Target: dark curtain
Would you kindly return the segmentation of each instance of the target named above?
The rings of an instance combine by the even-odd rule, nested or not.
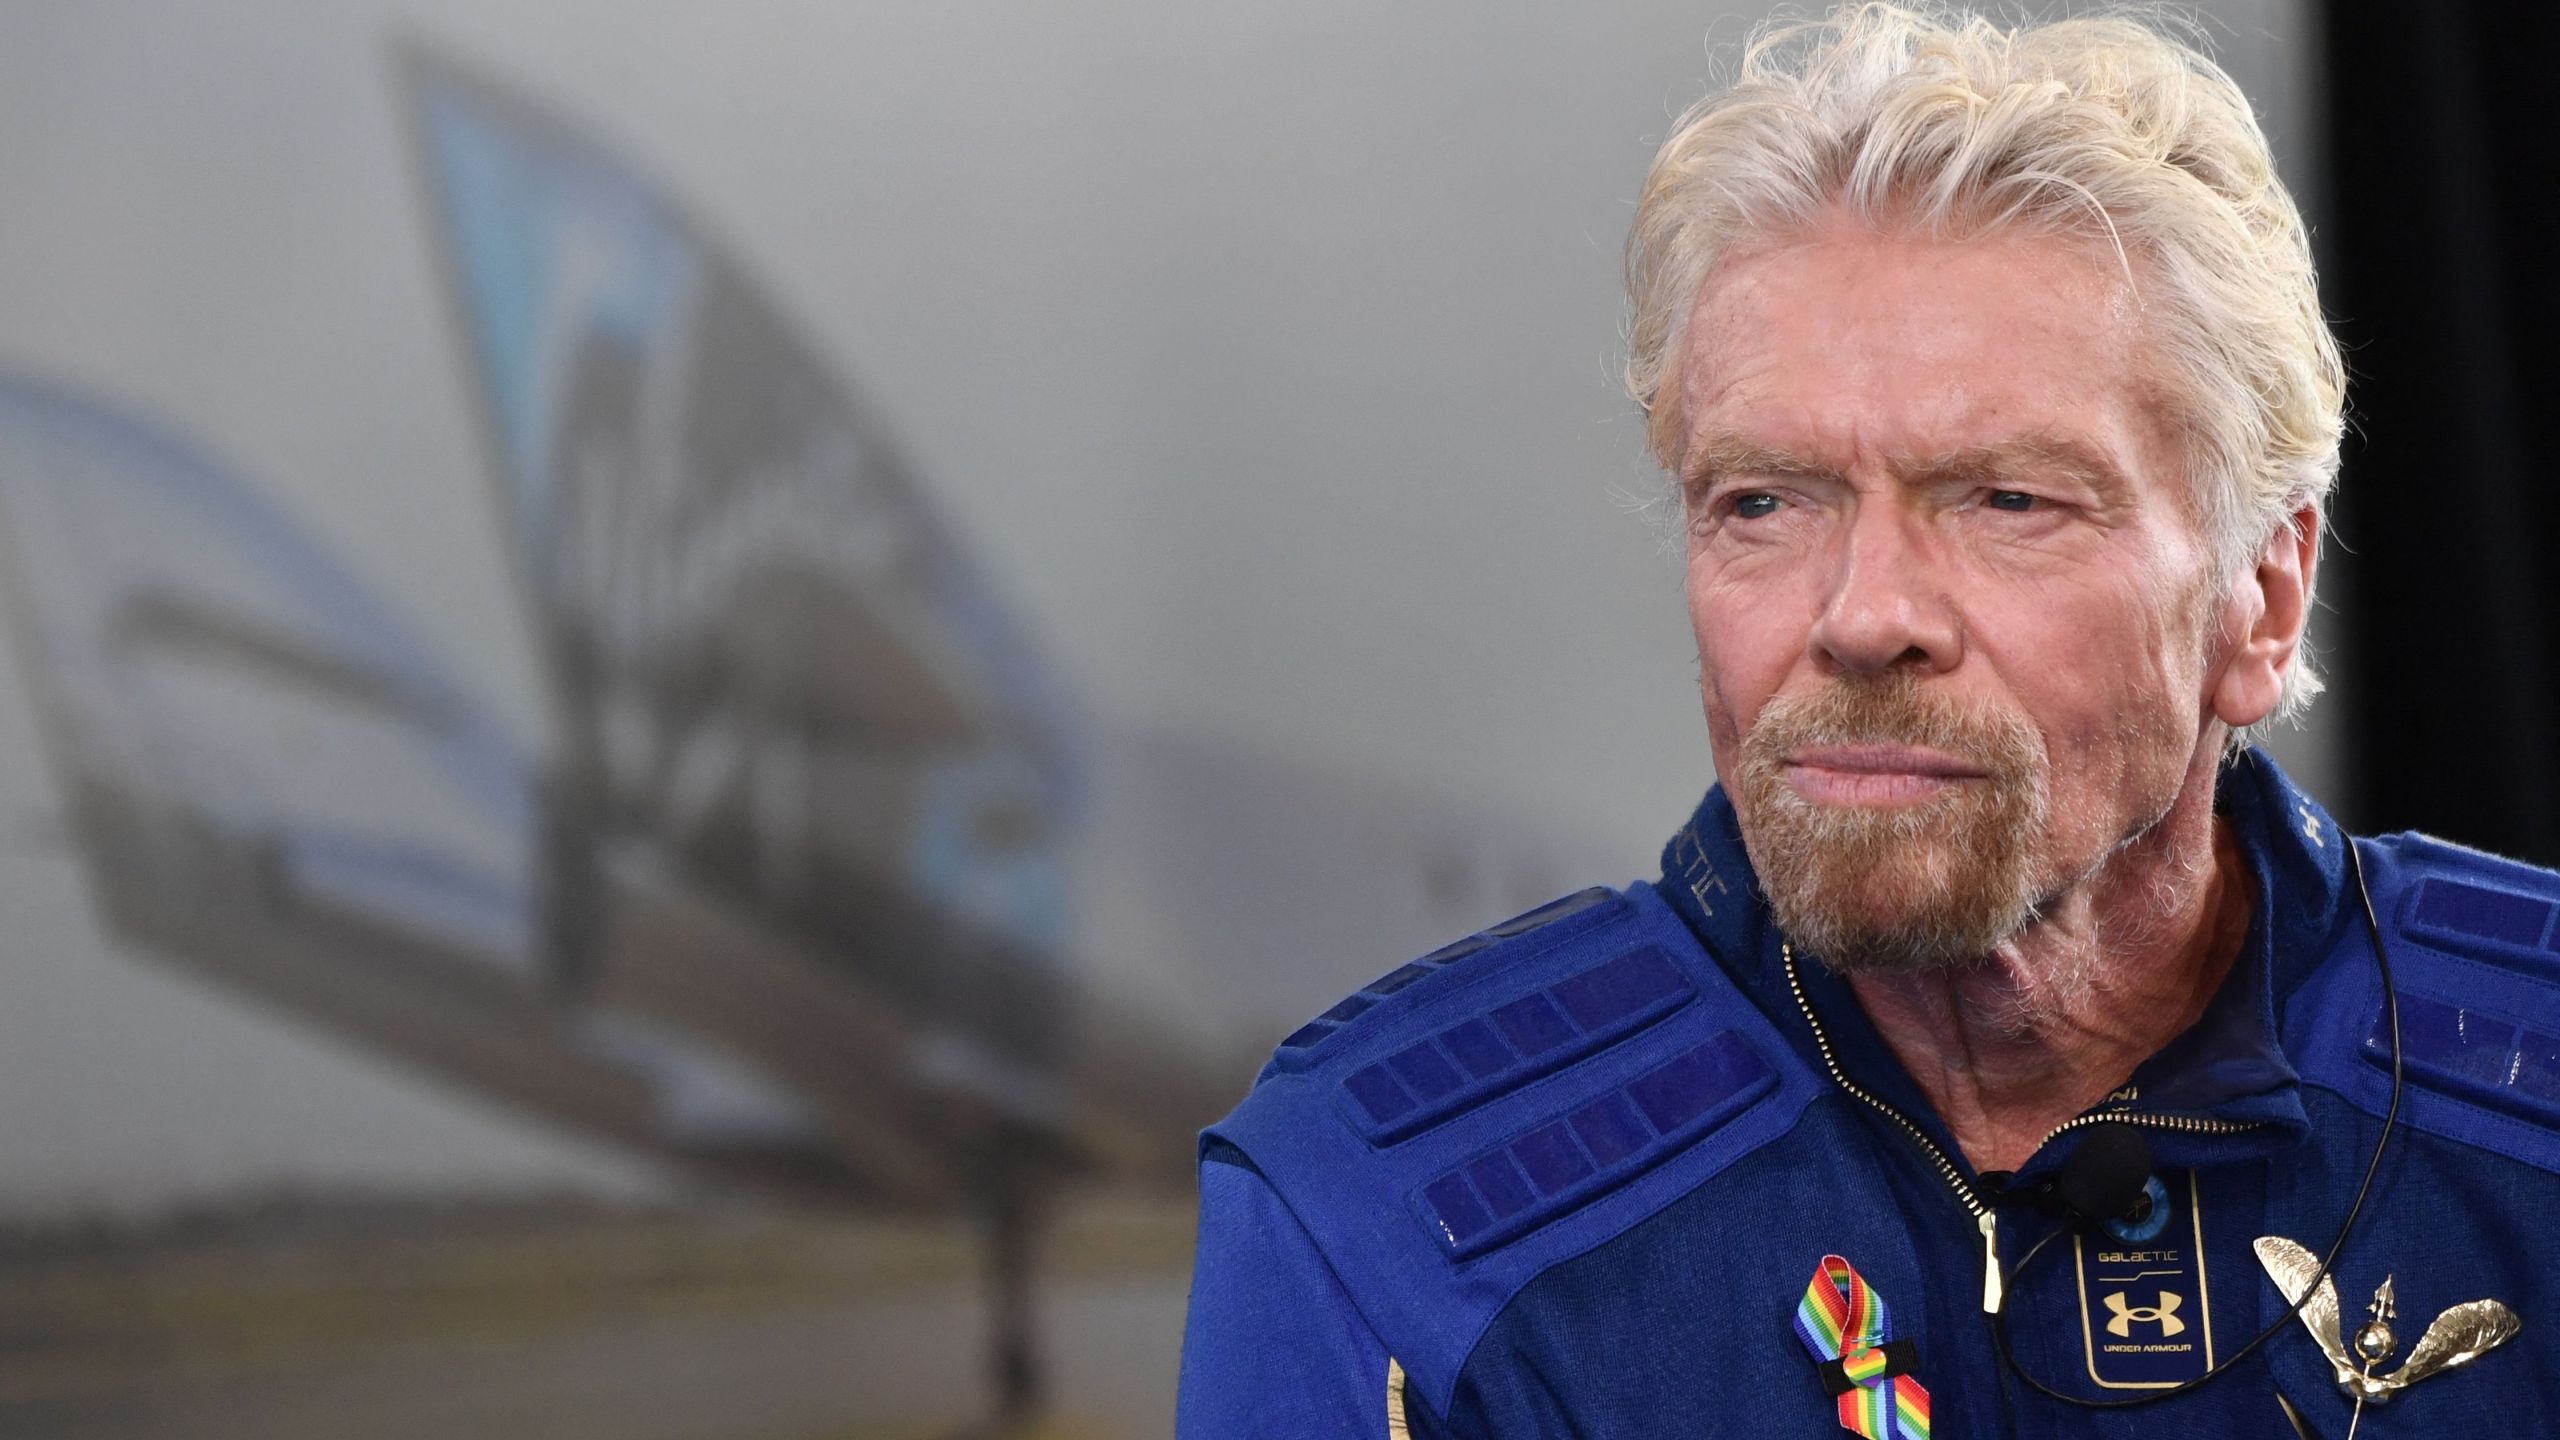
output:
[[[2336,531],[2346,550],[2330,574],[2347,594],[2348,780],[2358,829],[2417,828],[2547,865],[2560,865],[2560,571],[2560,469],[2550,458],[2560,400],[2555,394],[2554,188],[2560,139],[2560,24],[2551,5],[2500,0],[2333,4],[2324,19],[2330,210],[2320,246],[2326,304],[2348,348],[2351,420]]]

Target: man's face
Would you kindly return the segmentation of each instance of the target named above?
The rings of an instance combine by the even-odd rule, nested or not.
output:
[[[1886,235],[1843,221],[1802,242],[1729,259],[1708,281],[1693,312],[1681,379],[1689,436],[1682,468],[1690,604],[1715,763],[1734,799],[1762,886],[1787,932],[1837,967],[1911,969],[1970,964],[2062,899],[2167,813],[2208,740],[2220,610],[2172,438],[2148,395],[2134,295],[2104,248],[2019,232],[1954,243]]]

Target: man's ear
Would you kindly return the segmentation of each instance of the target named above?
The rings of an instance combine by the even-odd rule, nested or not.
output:
[[[2240,633],[2213,691],[2213,706],[2216,717],[2235,729],[2259,723],[2275,710],[2300,647],[2309,616],[2308,605],[2317,558],[2321,518],[2317,505],[2304,505],[2276,530],[2260,553],[2252,572],[2239,580],[2235,606],[2241,616],[2255,615]]]

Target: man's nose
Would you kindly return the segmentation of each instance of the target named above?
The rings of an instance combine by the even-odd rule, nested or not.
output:
[[[1947,586],[1951,578],[1925,521],[1888,499],[1872,499],[1857,505],[1837,543],[1827,589],[1808,641],[1813,660],[1829,669],[1876,674],[1902,665],[1933,673],[1953,669],[1962,656],[1962,626]]]

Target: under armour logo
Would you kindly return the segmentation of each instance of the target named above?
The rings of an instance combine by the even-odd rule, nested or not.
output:
[[[2188,1327],[2175,1314],[2184,1298],[2178,1294],[2164,1291],[2159,1293],[2159,1304],[2155,1307],[2136,1307],[2129,1305],[2125,1292],[2112,1292],[2105,1296],[2105,1303],[2115,1316],[2105,1325],[2110,1334],[2120,1337],[2130,1337],[2132,1322],[2139,1321],[2159,1324],[2163,1338],[2181,1334]]]
[[[2325,846],[2320,821],[2311,812],[2307,804],[2298,806],[2298,813],[2301,817],[2305,834],[2315,846]]]

